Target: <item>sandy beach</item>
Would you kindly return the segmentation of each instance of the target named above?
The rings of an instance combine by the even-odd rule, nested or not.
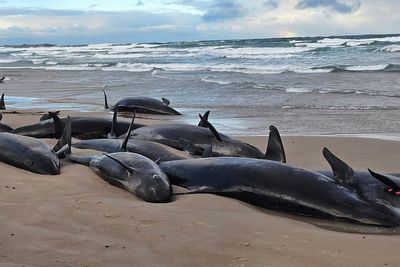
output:
[[[400,239],[398,234],[382,233],[374,229],[315,220],[259,209],[237,200],[208,194],[177,196],[172,203],[162,204],[147,203],[128,192],[110,185],[93,173],[88,167],[63,161],[61,175],[49,176],[36,174],[0,163],[0,266],[222,266],[397,266],[400,261],[398,250]],[[355,169],[364,170],[368,167],[380,171],[399,172],[398,157],[400,142],[396,141],[351,137],[315,136],[282,136],[289,164],[312,169],[330,169],[320,153],[323,147],[328,147]],[[21,114],[5,113],[2,121],[14,127],[35,122],[40,116],[34,112],[25,111]],[[237,137],[265,150],[267,136],[239,136]],[[104,115],[100,113],[84,113],[85,117]],[[63,112],[62,115],[78,115],[79,113]],[[155,123],[156,121],[137,120],[141,123]],[[48,140],[50,145],[56,140]],[[359,233],[348,233],[355,230]]]

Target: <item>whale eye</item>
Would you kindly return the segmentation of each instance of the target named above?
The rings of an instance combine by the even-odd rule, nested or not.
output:
[[[400,197],[400,191],[395,191],[391,188],[390,187],[386,189],[386,193],[387,192],[392,195],[395,196]]]

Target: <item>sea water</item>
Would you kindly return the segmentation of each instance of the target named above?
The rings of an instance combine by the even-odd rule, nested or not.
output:
[[[394,35],[378,35],[231,40],[201,41],[161,43],[96,44],[67,46],[47,44],[37,45],[0,46],[0,76],[5,74],[6,78],[0,85],[0,91],[6,94],[6,106],[11,109],[103,111],[103,89],[107,92],[111,104],[127,96],[146,96],[160,99],[164,97],[169,99],[172,106],[184,115],[177,119],[189,123],[197,123],[199,114],[211,109],[210,120],[219,131],[230,134],[266,134],[269,125],[273,124],[284,134],[357,134],[400,135],[400,34]]]

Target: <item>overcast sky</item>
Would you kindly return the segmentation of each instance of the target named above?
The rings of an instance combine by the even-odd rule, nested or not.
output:
[[[260,38],[279,37],[335,35],[381,33],[400,33],[400,0],[185,0],[34,0],[0,0],[0,44],[42,43],[73,44],[110,42],[114,43],[129,42],[156,42],[191,40]]]

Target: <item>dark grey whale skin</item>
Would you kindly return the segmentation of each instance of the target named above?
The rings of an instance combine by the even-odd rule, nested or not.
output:
[[[188,159],[193,157],[188,153],[183,151],[177,150],[168,146],[155,142],[143,140],[129,140],[127,144],[127,151],[136,153],[147,157],[154,161],[161,162],[175,160]],[[75,142],[72,146],[76,148],[83,149],[92,149],[106,152],[111,153],[118,151],[122,143],[122,139],[92,139],[88,140],[82,140]]]
[[[172,108],[162,101],[154,98],[146,97],[128,97],[118,101],[115,106],[111,108],[113,110],[118,105],[118,112],[132,112],[136,111],[138,113],[156,114],[163,115],[180,115],[182,114]]]
[[[14,129],[13,128],[5,124],[1,123],[0,124],[0,132],[10,132]]]
[[[374,199],[378,200],[378,199],[382,202],[386,203],[386,204],[396,208],[400,208],[400,197],[394,195],[387,192],[388,186],[383,183],[372,176],[369,172],[365,171],[355,171],[358,178],[358,190],[364,194],[368,199]],[[317,172],[327,176],[333,179],[334,175],[332,170],[318,170]],[[400,174],[400,173],[390,173],[388,174],[396,177],[400,177]],[[398,179],[399,183],[400,185],[400,178]]]
[[[347,221],[377,226],[396,227],[400,225],[400,216],[396,210],[378,202],[368,201],[362,196],[336,182],[332,179],[322,174],[273,161],[256,159],[231,157],[221,157],[217,158],[204,158],[164,162],[159,165],[168,176],[172,184],[179,185],[191,190],[191,193],[212,193],[232,197],[265,208],[270,208],[295,214],[327,219]]]
[[[115,153],[107,154],[123,162],[130,167],[134,169],[134,171],[130,172],[120,164],[105,155],[101,156],[91,156],[87,157],[83,156],[67,155],[69,160],[82,164],[87,165],[99,176],[104,180],[113,185],[124,189],[139,197],[147,202],[160,203],[169,202],[171,201],[172,189],[168,178],[164,172],[160,169],[158,165],[151,160],[139,154],[128,152],[119,152]]]
[[[72,117],[71,120],[72,132],[72,136],[82,139],[101,138],[107,137],[107,134],[110,132],[112,124],[112,118],[88,117]],[[35,124],[23,126],[15,129],[11,132],[16,134],[34,137],[39,138],[52,138],[56,137],[56,133],[54,125],[53,119],[48,119]],[[129,127],[130,123],[123,121],[118,121],[117,124],[116,134],[121,135],[125,133]],[[139,124],[134,124],[133,129],[144,126],[145,125]],[[66,118],[61,119],[61,121],[65,122]]]
[[[60,162],[55,153],[47,144],[40,140],[30,137],[17,135],[15,134],[2,132],[4,133],[0,133],[0,161],[35,173],[44,174],[55,175],[60,173]]]
[[[226,135],[219,133],[222,141],[215,140],[215,137],[211,131],[207,128],[186,124],[162,124],[158,125],[150,125],[138,128],[133,131],[131,135],[131,139],[136,140],[147,140],[164,144],[180,150],[183,150],[181,139],[188,141],[195,146],[200,148],[203,150],[208,149],[211,145],[212,149],[212,154],[215,156],[233,156],[259,158],[265,158],[265,155],[260,150],[253,146],[239,140],[233,139]]]
[[[186,159],[193,158],[193,156],[186,152],[178,150],[174,148],[158,143],[150,141],[142,140],[129,140],[127,144],[127,151],[139,154],[144,156],[154,161],[161,162],[166,161]],[[83,149],[93,149],[110,153],[117,152],[122,144],[122,139],[90,139],[88,140],[82,140],[75,142],[72,146],[76,148]]]

